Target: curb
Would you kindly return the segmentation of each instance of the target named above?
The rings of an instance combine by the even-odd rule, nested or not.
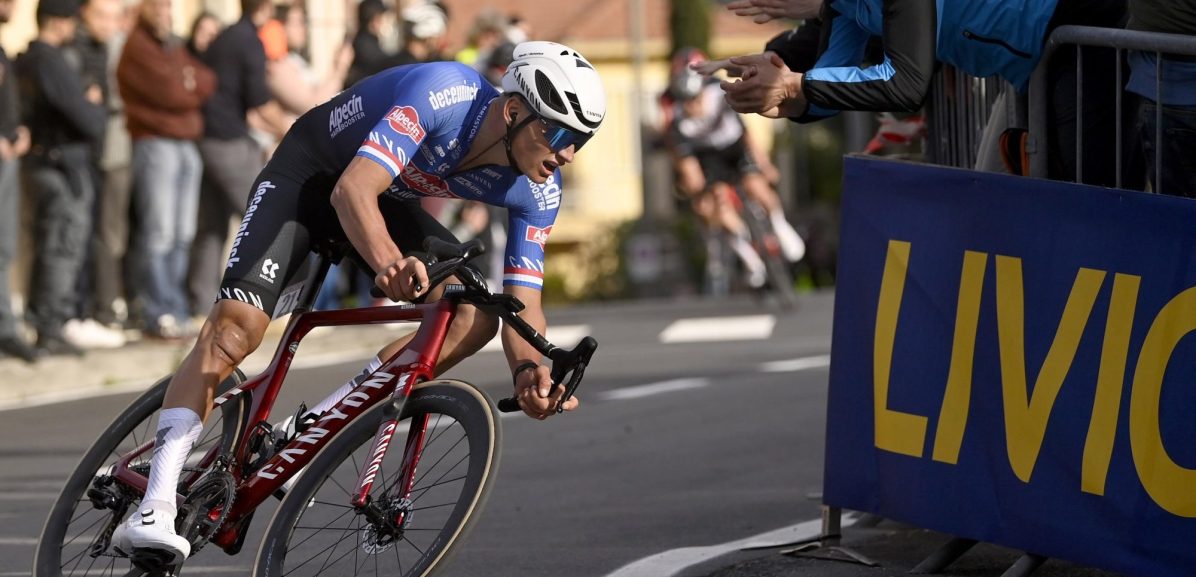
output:
[[[195,344],[193,340],[174,342],[141,340],[116,349],[86,351],[82,357],[45,357],[32,365],[9,357],[0,360],[0,411],[103,395],[144,390],[175,369]],[[292,367],[298,368],[367,358],[388,342],[413,330],[416,325],[393,324],[389,325],[326,327],[316,328],[302,340]],[[286,326],[286,319],[280,319],[271,324],[260,347],[242,363],[241,368],[251,376],[260,372],[269,364]]]

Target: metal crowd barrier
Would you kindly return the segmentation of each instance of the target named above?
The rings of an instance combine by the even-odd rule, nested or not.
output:
[[[1117,52],[1117,86],[1124,88],[1125,76],[1122,56],[1125,50],[1152,52],[1156,54],[1157,94],[1161,102],[1163,94],[1162,53],[1196,56],[1196,36],[1147,32],[1108,28],[1076,26],[1061,26],[1050,35],[1044,48],[1043,57],[1031,79],[1028,125],[1029,131],[1028,154],[1030,158],[1030,176],[1047,178],[1049,159],[1046,132],[1049,121],[1048,115],[1049,87],[1047,83],[1047,67],[1052,54],[1063,45],[1077,45],[1077,110],[1083,111],[1083,80],[1082,59],[1084,46],[1114,48]],[[1162,107],[1156,107],[1156,139],[1155,192],[1162,192],[1158,183],[1162,168]],[[1120,187],[1123,181],[1123,156],[1124,130],[1120,121],[1117,125],[1116,185]],[[1084,139],[1083,122],[1076,122],[1076,180],[1081,181],[1083,172],[1082,157]],[[1124,89],[1119,89],[1116,96],[1116,118],[1122,118]]]
[[[972,169],[976,164],[980,147],[991,112],[998,102],[1005,83],[996,77],[982,78],[969,75],[949,65],[945,65],[934,76],[926,106],[927,137],[925,151],[926,161],[933,164]]]

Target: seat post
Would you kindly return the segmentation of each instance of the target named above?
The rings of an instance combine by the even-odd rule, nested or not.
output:
[[[306,312],[313,310],[315,301],[321,289],[325,279],[330,269],[332,261],[321,251],[315,253],[314,265],[314,272],[308,279],[303,288],[296,306],[292,311],[293,315]]]

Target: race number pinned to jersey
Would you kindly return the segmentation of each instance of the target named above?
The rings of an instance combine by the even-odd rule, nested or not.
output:
[[[415,108],[408,106],[395,106],[389,111],[385,117],[392,129],[397,133],[405,135],[412,139],[417,144],[422,143],[426,135],[426,132],[419,122],[419,113]]]
[[[540,228],[532,226],[528,226],[526,230],[526,240],[539,245],[543,250],[547,242],[552,227],[551,225],[544,228]]]

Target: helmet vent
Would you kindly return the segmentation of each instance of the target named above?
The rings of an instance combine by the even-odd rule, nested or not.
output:
[[[541,101],[547,106],[559,114],[568,114],[568,110],[552,83],[541,70],[535,70],[535,85],[537,93]]]
[[[600,125],[601,121],[593,122],[586,119],[583,113],[578,99],[576,94],[572,92],[566,92],[566,95],[573,110],[575,117],[584,125],[592,129],[596,129]]]
[[[580,68],[584,68],[593,69],[593,68],[590,64],[579,58],[575,58],[576,66]]]

